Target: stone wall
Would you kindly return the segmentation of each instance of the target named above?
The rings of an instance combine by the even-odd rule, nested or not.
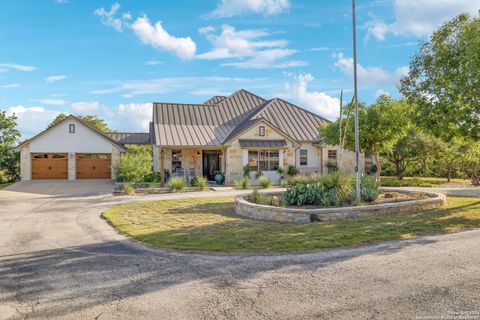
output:
[[[21,179],[22,181],[31,180],[31,163],[30,150],[30,146],[28,143],[27,145],[21,148],[20,155],[20,163]]]
[[[259,220],[263,220],[285,222],[302,222],[304,223],[316,221],[329,221],[343,219],[348,219],[366,216],[378,215],[395,214],[410,212],[415,212],[433,209],[441,206],[446,203],[446,196],[442,194],[430,192],[424,192],[430,197],[425,199],[392,203],[370,205],[349,207],[324,208],[314,209],[289,208],[261,205],[249,202],[242,196],[235,199],[235,210],[238,215]],[[401,193],[411,193],[411,191],[392,189],[384,189],[384,191],[393,191]]]

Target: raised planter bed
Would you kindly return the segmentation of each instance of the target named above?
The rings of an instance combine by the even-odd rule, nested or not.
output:
[[[350,219],[365,216],[392,214],[423,211],[433,209],[441,206],[446,203],[446,196],[440,193],[428,192],[421,192],[428,197],[424,199],[387,203],[345,207],[319,208],[304,208],[280,207],[256,204],[248,201],[246,196],[240,196],[235,199],[235,210],[238,215],[254,219],[283,222],[302,222],[304,223],[322,221],[329,221],[341,219]],[[419,192],[386,188],[381,189],[385,192],[394,192],[408,194],[418,194]]]

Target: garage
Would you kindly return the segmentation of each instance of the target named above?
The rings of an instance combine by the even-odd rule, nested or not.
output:
[[[63,120],[49,127],[45,130],[20,144],[15,150],[20,153],[20,171],[22,180],[59,179],[75,180],[80,179],[115,179],[114,164],[126,149],[122,143],[116,141],[109,135],[99,130],[83,120],[74,116],[68,116]]]
[[[89,153],[80,153],[76,155],[76,179],[111,179],[111,154]]]
[[[34,153],[31,155],[32,163],[32,179],[68,179],[68,155],[65,153]]]

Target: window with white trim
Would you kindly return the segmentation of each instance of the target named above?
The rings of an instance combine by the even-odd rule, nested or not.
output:
[[[251,171],[274,171],[278,169],[279,165],[279,151],[272,151],[262,150],[258,151],[254,150],[248,150],[248,164]]]
[[[180,150],[172,150],[172,172],[175,172],[177,168],[178,169],[181,169],[182,167],[182,151]]]
[[[337,150],[328,150],[328,162],[332,162],[333,163],[337,161]]]
[[[259,136],[265,136],[265,126],[260,126],[259,129]]]
[[[308,150],[304,149],[303,149],[301,150],[300,151],[300,166],[307,166],[308,164]]]
[[[69,124],[69,133],[75,133],[75,124]]]

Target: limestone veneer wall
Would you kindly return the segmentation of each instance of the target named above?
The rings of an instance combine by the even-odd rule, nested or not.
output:
[[[248,201],[242,196],[236,198],[235,203],[235,210],[238,215],[254,219],[283,222],[300,222],[304,223],[318,221],[330,221],[334,220],[355,218],[365,216],[395,214],[420,211],[433,209],[441,206],[446,203],[446,196],[442,194],[430,192],[424,192],[430,197],[425,199],[391,203],[361,206],[312,209],[290,208],[278,207],[255,204]],[[411,193],[412,191],[389,189],[383,189],[386,191],[393,191],[401,193]]]

